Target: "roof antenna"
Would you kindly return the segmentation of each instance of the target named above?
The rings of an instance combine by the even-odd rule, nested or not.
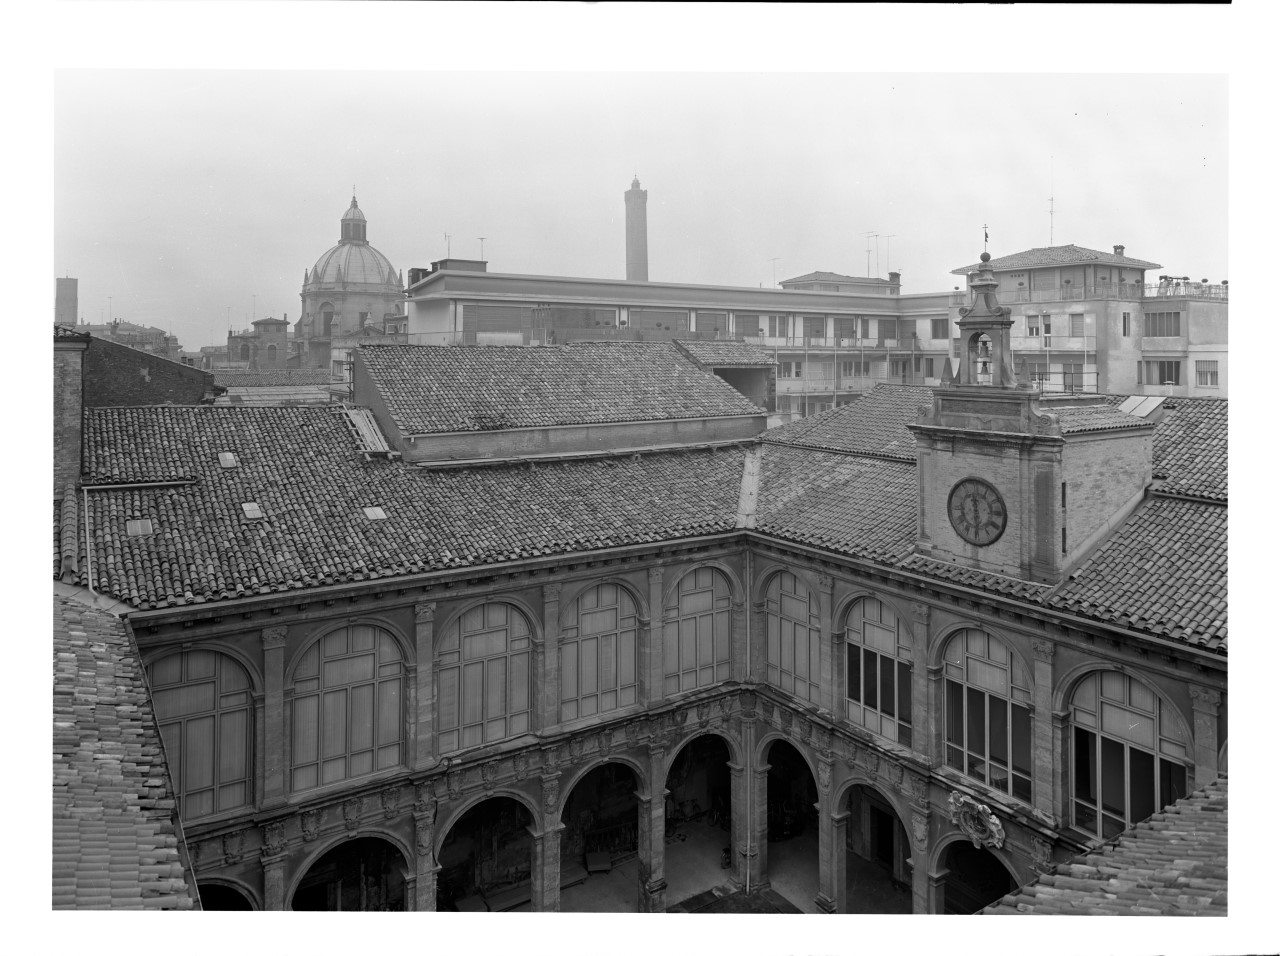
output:
[[[988,252],[987,248],[988,240],[988,227],[985,223],[983,227],[984,231],[984,253]]]
[[[1051,195],[1049,198],[1050,206],[1049,210],[1050,228],[1050,246],[1053,246],[1053,222],[1054,210],[1053,206],[1054,202],[1053,191],[1054,193],[1053,182],[1054,178],[1053,171],[1053,157],[1051,154]]]

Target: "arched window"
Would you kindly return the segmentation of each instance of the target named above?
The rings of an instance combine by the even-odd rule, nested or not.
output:
[[[1186,795],[1188,743],[1173,710],[1142,683],[1116,671],[1107,671],[1088,675],[1075,690],[1071,702],[1073,761],[1073,825],[1105,841]]]
[[[246,361],[246,362],[250,360],[250,346],[246,343],[242,343],[239,350],[240,361]]]
[[[500,603],[491,603],[472,608],[459,618],[442,644],[437,661],[439,750],[443,753],[491,742],[531,730],[531,644],[529,623],[516,608]]]
[[[271,367],[275,367],[277,358],[277,347],[273,344],[267,346],[266,352],[268,365]]]
[[[912,746],[912,649],[909,635],[891,608],[874,598],[863,598],[850,608],[845,620],[846,654],[846,713],[851,722],[907,747]]]
[[[404,667],[401,651],[389,632],[371,626],[357,624],[331,633],[312,644],[299,660],[292,677],[292,790],[303,790],[397,766],[402,760],[404,734],[403,701]]]
[[[191,819],[250,805],[252,798],[252,706],[249,675],[232,657],[212,651],[193,650],[162,657],[148,668],[154,708],[183,817]]]
[[[728,580],[714,568],[696,568],[682,577],[668,607],[663,630],[664,693],[671,694],[706,686],[730,678],[730,615],[731,591]]]
[[[321,337],[329,337],[331,334],[334,315],[333,304],[326,302],[320,306],[321,314]]]
[[[561,675],[561,720],[569,720],[612,710],[637,703],[637,668],[638,628],[635,604],[626,590],[611,584],[602,584],[587,590],[577,599],[574,623],[562,631],[560,653]]]
[[[978,629],[964,629],[950,639],[945,655],[946,752],[948,765],[993,788],[1027,801],[1031,800],[1031,684],[1024,668],[1005,644]]]
[[[821,631],[818,602],[805,585],[791,572],[782,572],[771,578],[765,600],[767,681],[802,700],[815,702],[819,700],[820,637]]]

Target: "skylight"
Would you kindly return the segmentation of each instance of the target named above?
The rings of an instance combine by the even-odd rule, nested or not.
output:
[[[242,508],[246,519],[255,520],[259,520],[264,518],[264,514],[258,504],[254,502],[247,502],[242,504]]]
[[[379,506],[367,506],[362,509],[366,517],[371,520],[382,520],[388,518],[383,508]]]
[[[219,464],[224,468],[232,468],[237,467],[239,463],[236,454],[231,452],[219,452],[218,455]]]
[[[153,534],[153,526],[151,518],[143,518],[141,519],[127,519],[126,526],[126,531],[129,536],[139,536]]]

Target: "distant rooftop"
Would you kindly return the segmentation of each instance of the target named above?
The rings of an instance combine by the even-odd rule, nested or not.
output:
[[[1162,268],[1161,264],[1069,244],[1060,246],[1039,247],[993,259],[987,264],[995,272],[1026,268],[1063,266],[1090,263],[1119,266],[1139,270]],[[966,275],[979,268],[979,262],[952,270],[952,275]]]

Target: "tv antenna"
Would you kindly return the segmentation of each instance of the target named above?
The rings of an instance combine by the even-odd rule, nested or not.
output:
[[[896,236],[896,234],[891,234],[884,237],[886,240],[886,272],[891,270],[891,255],[890,253],[891,249],[890,240]],[[877,261],[877,272],[878,270],[878,259]]]
[[[446,258],[451,258],[451,243],[450,245],[451,236],[447,232],[443,234],[446,242]]]
[[[874,236],[877,240],[877,261],[878,259],[878,234],[873,232],[863,233],[863,237],[868,239],[866,253],[867,257],[866,270],[866,276],[871,277],[870,263],[871,265],[871,245],[870,238]]]
[[[772,265],[772,269],[773,287],[776,287],[777,283],[776,276],[776,262],[779,261],[780,257],[774,257],[769,260]]]
[[[484,258],[484,244],[486,237],[477,237],[480,243],[480,258],[483,262]]]
[[[1054,190],[1053,157],[1051,154],[1051,194],[1049,198],[1049,210],[1050,230],[1049,245],[1053,246],[1053,229],[1054,207]]]

